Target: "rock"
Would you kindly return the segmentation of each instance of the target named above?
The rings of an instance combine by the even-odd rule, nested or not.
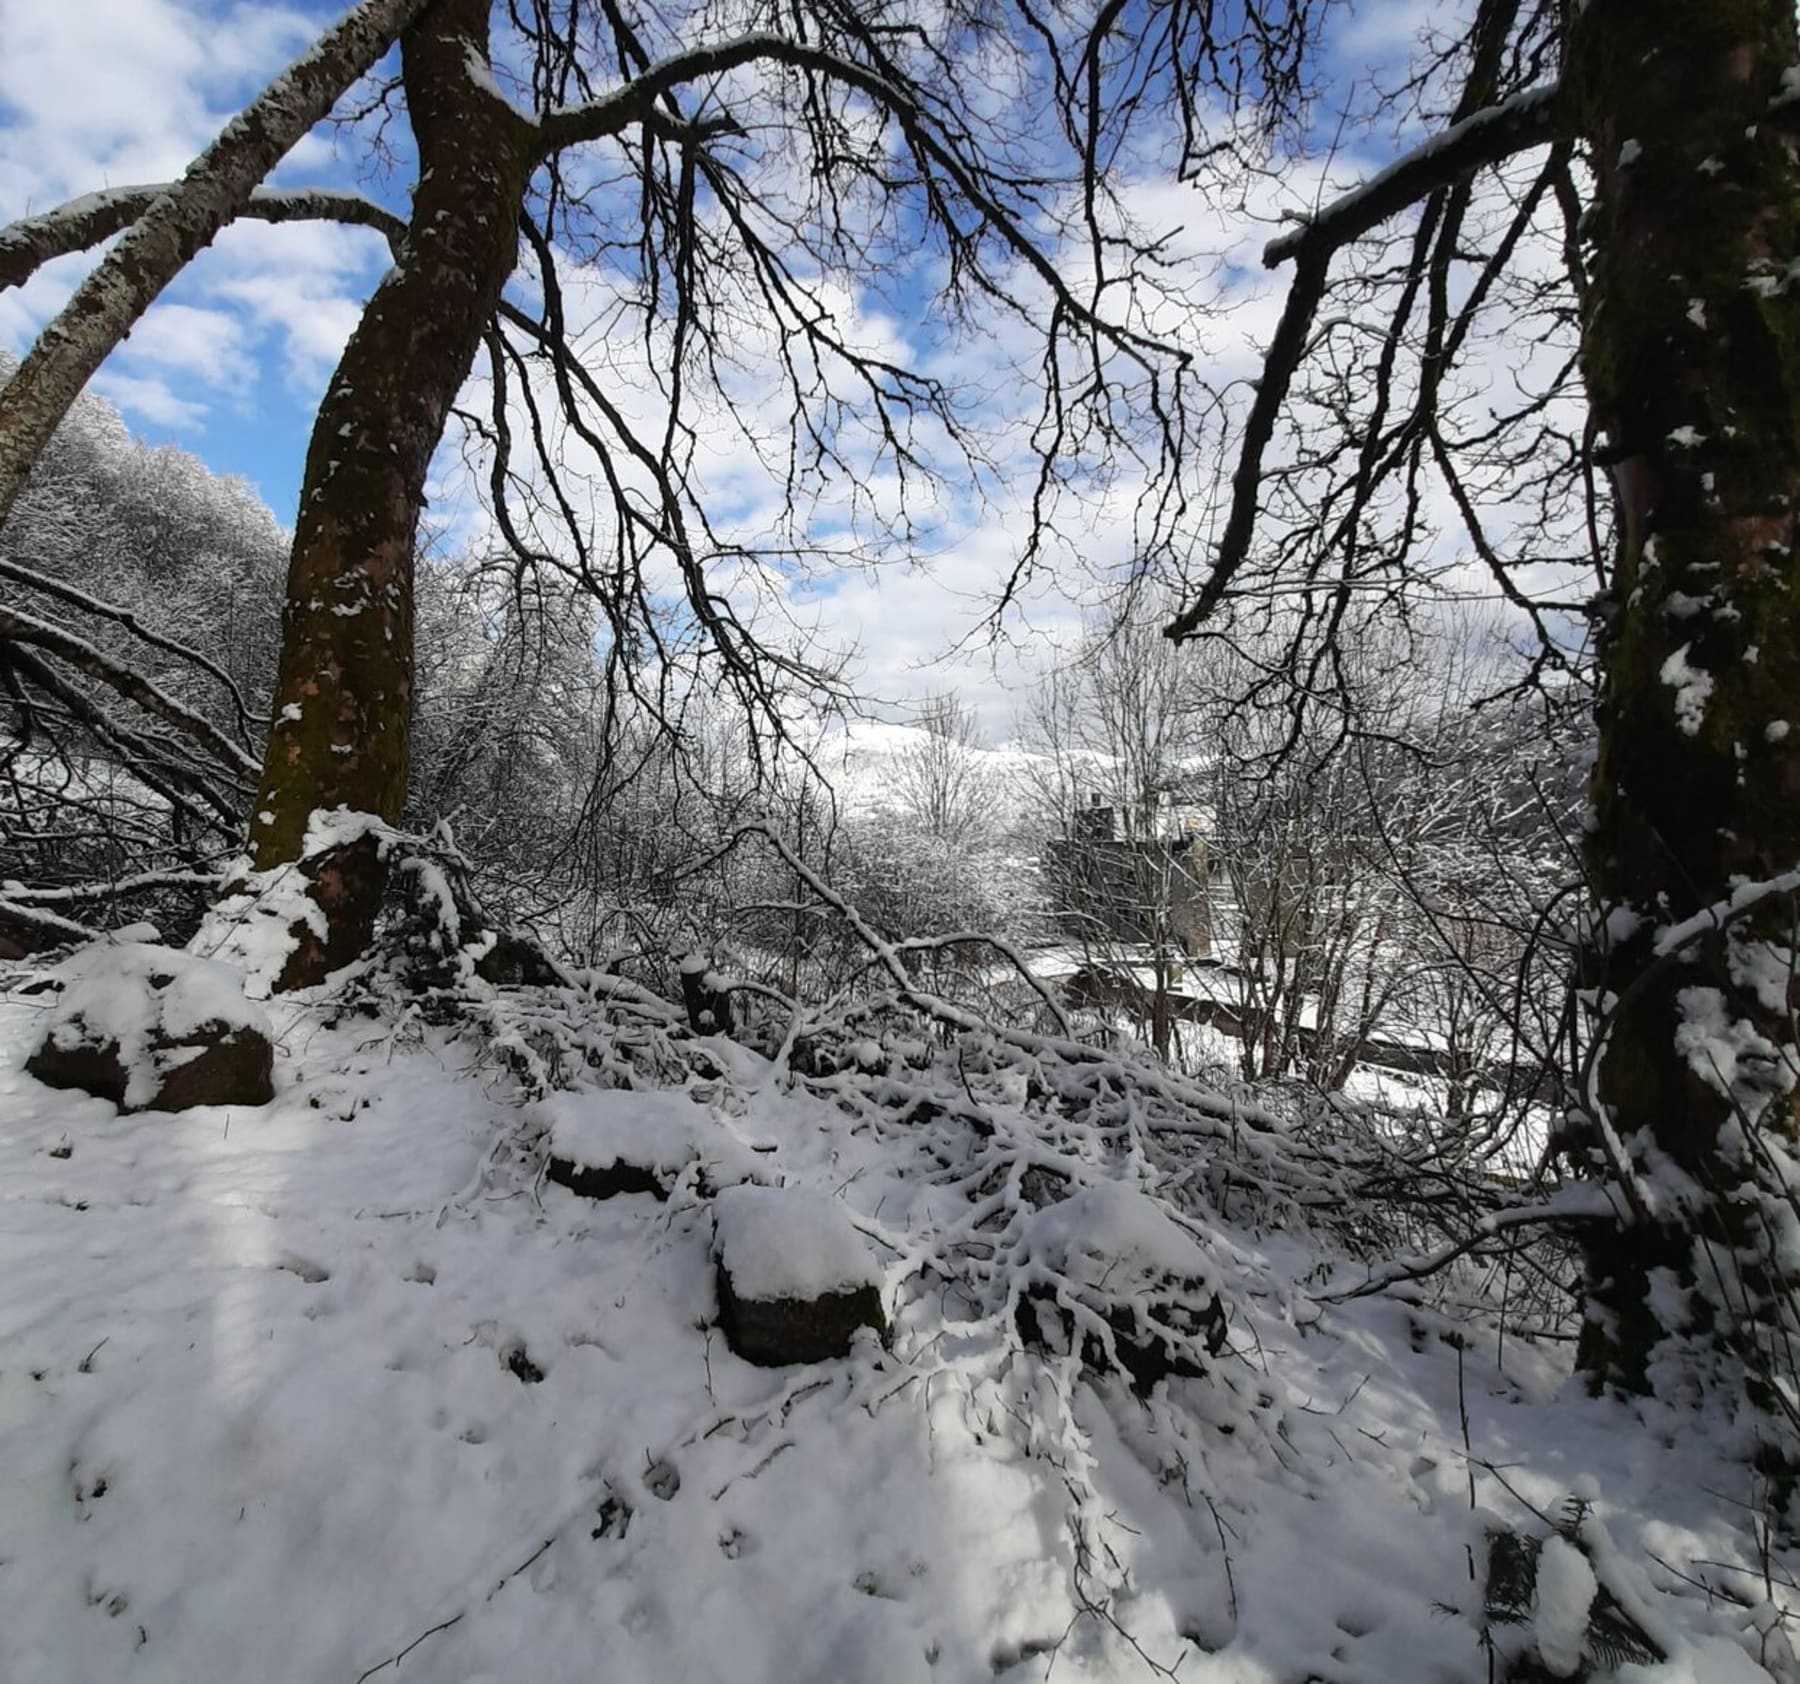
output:
[[[656,1169],[617,1158],[608,1164],[592,1166],[557,1155],[553,1150],[548,1159],[547,1175],[549,1180],[565,1187],[580,1196],[597,1200],[632,1194],[648,1194],[660,1201],[667,1201],[670,1186]]]
[[[265,1105],[273,1099],[273,1046],[267,1034],[251,1027],[206,1024],[198,1035],[160,1047],[166,1064],[174,1055],[192,1049],[193,1056],[167,1070],[161,1086],[148,1108],[176,1112],[207,1105]]]
[[[1035,1262],[1056,1276],[1061,1289],[1042,1283],[1020,1297],[1014,1323],[1027,1348],[1054,1355],[1078,1354],[1084,1366],[1098,1374],[1121,1369],[1141,1397],[1166,1377],[1200,1378],[1228,1341],[1228,1320],[1216,1269],[1200,1243],[1154,1200],[1124,1183],[1110,1182],[1085,1187],[1038,1209],[1028,1221],[1028,1244]]]
[[[704,955],[690,954],[680,965],[679,974],[685,1008],[691,1028],[696,1035],[722,1034],[729,1036],[735,1031],[730,993],[719,986],[719,978],[708,966]]]
[[[26,1072],[45,1085],[60,1089],[73,1089],[107,1099],[124,1109],[128,1080],[117,1042],[87,1038],[87,1026],[78,1022],[73,1027],[72,1044],[62,1045],[55,1034],[50,1032],[26,1061]]]
[[[1216,1292],[1199,1308],[1196,1282],[1170,1279],[1158,1283],[1158,1298],[1140,1313],[1118,1303],[1097,1308],[1111,1332],[1117,1367],[1126,1373],[1137,1396],[1147,1396],[1164,1378],[1201,1378],[1207,1371],[1192,1353],[1203,1343],[1210,1356],[1223,1348],[1227,1325],[1222,1301]],[[1066,1355],[1074,1344],[1075,1315],[1057,1302],[1052,1289],[1036,1286],[1021,1296],[1015,1312],[1015,1325],[1025,1346],[1042,1354]],[[1103,1374],[1113,1367],[1101,1336],[1087,1331],[1080,1343],[1082,1364],[1093,1373]]]
[[[703,1182],[716,1188],[757,1174],[751,1154],[701,1106],[679,1092],[642,1093],[620,1090],[555,1093],[533,1107],[533,1119],[548,1127],[548,1179],[593,1200],[642,1193],[664,1201],[685,1170],[698,1163]]]
[[[68,961],[69,974],[42,1041],[25,1064],[28,1073],[49,1086],[83,1091],[111,1101],[125,1111],[180,1111],[203,1105],[264,1105],[273,1097],[273,1051],[268,1022],[262,1011],[244,998],[241,975],[229,966],[144,942],[103,942],[84,950]]]
[[[492,943],[479,953],[474,962],[475,975],[495,986],[553,986],[562,980],[558,971],[535,941],[519,932],[501,931],[494,934]]]
[[[733,1352],[760,1367],[815,1362],[847,1356],[858,1329],[868,1327],[884,1338],[888,1328],[881,1300],[881,1272],[839,1203],[823,1195],[790,1189],[742,1185],[724,1190],[714,1201],[719,1324]]]
[[[857,1329],[867,1327],[885,1335],[886,1325],[878,1288],[867,1286],[850,1291],[828,1292],[809,1298],[752,1299],[738,1296],[723,1259],[716,1268],[720,1326],[732,1351],[758,1367],[821,1362],[847,1356]]]

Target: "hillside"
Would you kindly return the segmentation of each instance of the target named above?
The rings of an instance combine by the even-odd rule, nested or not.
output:
[[[900,811],[902,772],[907,762],[928,752],[931,739],[925,728],[861,718],[824,733],[814,756],[821,774],[829,781],[844,813],[852,818]],[[1055,765],[1048,757],[1014,745],[973,745],[956,751],[968,764],[983,796],[983,811],[992,831],[1004,832],[1026,823],[1046,792],[1056,788]]]
[[[0,1674],[11,1680],[574,1680],[909,1684],[1180,1678],[1205,1684],[1441,1684],[1485,1678],[1483,1584],[1490,1532],[1545,1536],[1576,1493],[1583,1517],[1555,1588],[1491,1633],[1504,1652],[1595,1653],[1589,1605],[1667,1657],[1607,1674],[1639,1684],[1749,1684],[1757,1651],[1786,1668],[1784,1568],[1755,1560],[1741,1510],[1756,1484],[1725,1431],[1586,1397],[1565,1379],[1568,1346],[1500,1333],[1474,1274],[1334,1303],[1369,1274],[1302,1216],[1306,1156],[1280,1122],[1136,1067],[963,1034],[952,1062],[906,1040],[853,1041],[809,1074],[594,990],[485,990],[460,1033],[319,998],[274,1004],[278,1094],[267,1107],[120,1116],[109,1103],[48,1089],[20,1071],[54,990],[103,951],[54,974],[8,971],[0,1034]],[[879,1282],[890,1345],[863,1334],[844,1358],[767,1369],[741,1361],[720,1332],[714,1207],[721,1187],[743,1179],[835,1201]],[[665,1191],[589,1199],[545,1178],[552,1134],[573,1114],[589,1136],[677,1142]],[[1157,1328],[1175,1368],[1146,1386],[1128,1364]],[[1126,1135],[1075,1098],[1140,1093]],[[575,1088],[549,1104],[515,1068],[524,1052]],[[1028,1096],[1027,1070],[1065,1094],[1060,1114]]]

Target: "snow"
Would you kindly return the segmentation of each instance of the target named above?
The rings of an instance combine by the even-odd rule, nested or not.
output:
[[[547,1126],[550,1154],[590,1169],[609,1169],[620,1161],[673,1179],[690,1165],[708,1165],[720,1181],[750,1179],[757,1173],[753,1151],[735,1137],[721,1120],[711,1118],[683,1092],[645,1093],[555,1093],[528,1109],[528,1117]]]
[[[234,863],[225,876],[232,889],[213,903],[189,945],[194,953],[232,965],[243,973],[246,989],[257,997],[267,995],[296,946],[295,927],[308,928],[323,937],[323,913],[310,897],[308,880],[296,862],[257,873],[247,855]],[[384,842],[392,832],[378,817],[343,807],[312,812],[302,843],[302,859],[311,859],[372,835]]]
[[[1689,736],[1697,736],[1704,721],[1706,705],[1715,685],[1711,675],[1693,664],[1689,659],[1690,643],[1676,650],[1664,661],[1659,674],[1661,681],[1675,691],[1674,705],[1678,727]]]
[[[1106,1182],[1084,1189],[1035,1213],[1029,1230],[1033,1244],[1083,1284],[1098,1285],[1113,1277],[1166,1275],[1200,1284],[1217,1280],[1215,1268],[1199,1243],[1173,1220],[1163,1205],[1121,1182]]]
[[[1537,1566],[1533,1612],[1533,1633],[1540,1659],[1548,1671],[1556,1677],[1574,1677],[1581,1665],[1583,1644],[1589,1613],[1599,1587],[1592,1568],[1582,1551],[1559,1534],[1551,1534],[1543,1543]]]
[[[1778,1046],[1761,1034],[1749,1020],[1732,1017],[1722,991],[1708,987],[1686,987],[1677,993],[1678,1018],[1673,1038],[1676,1051],[1704,1084],[1741,1105],[1753,1119],[1768,1105],[1772,1090],[1786,1094],[1796,1082]],[[1781,986],[1780,995],[1785,1002],[1786,986]]]
[[[719,1253],[738,1297],[750,1300],[811,1299],[881,1286],[883,1274],[840,1203],[825,1194],[793,1188],[740,1185],[725,1189],[713,1202]]]
[[[115,1043],[127,1080],[124,1103],[132,1108],[146,1105],[156,1095],[169,1071],[193,1055],[191,1050],[158,1044],[189,1039],[207,1025],[249,1029],[266,1036],[271,1032],[267,1016],[245,997],[242,974],[232,967],[144,941],[111,937],[78,951],[50,974],[64,986],[44,1028],[47,1034],[68,1051],[84,1044]]]
[[[921,753],[931,745],[931,734],[923,728],[875,720],[858,720],[822,735],[811,751],[814,761],[830,783],[843,811],[849,816],[875,816],[895,809],[901,769],[909,756]],[[1016,825],[1026,817],[1035,785],[1055,782],[1055,764],[1046,757],[1012,745],[994,746],[969,745],[957,751],[973,765],[986,802],[985,819],[997,830]]]
[[[1427,1296],[1321,1305],[1308,1294],[1325,1256],[1308,1236],[1184,1215],[1141,1151],[1105,1151],[990,1101],[983,1136],[952,1120],[877,1127],[849,1089],[782,1079],[759,1055],[710,1037],[718,1076],[622,1085],[533,1098],[474,1034],[279,998],[267,1007],[280,1057],[275,1101],[252,1112],[137,1115],[32,1082],[20,1067],[53,1008],[31,969],[0,970],[0,1675],[11,1684],[252,1678],[272,1684],[401,1680],[747,1684],[1124,1684],[1165,1666],[1191,1684],[1323,1678],[1346,1684],[1486,1677],[1472,1563],[1493,1520],[1536,1532],[1581,1480],[1595,1506],[1579,1542],[1599,1581],[1654,1625],[1670,1661],[1628,1671],[1633,1684],[1750,1684],[1765,1641],[1783,1653],[1794,1563],[1775,1549],[1770,1607],[1723,1423],[1590,1397],[1562,1380],[1567,1354]],[[1161,1381],[1148,1396],[1019,1346],[1004,1285],[1061,1268],[1092,1290],[1125,1292],[1149,1272],[1196,1279],[1231,1304],[1230,1343],[1204,1378]],[[777,1373],[738,1361],[712,1326],[715,1229],[761,1282],[881,1281],[894,1345]],[[706,1190],[685,1170],[668,1200],[585,1200],[540,1176],[548,1141],[588,1148],[686,1136],[723,1155],[745,1151],[774,1187]],[[1553,1560],[1534,1632],[1568,1634],[1578,1570]],[[1067,1190],[1036,1207],[988,1164],[1041,1168]],[[651,1019],[623,1013],[610,1044],[618,1055]],[[1683,1584],[1681,1573],[1743,1594],[1743,1606]],[[931,1263],[965,1235],[958,1280]],[[975,1301],[984,1267],[1000,1296]]]

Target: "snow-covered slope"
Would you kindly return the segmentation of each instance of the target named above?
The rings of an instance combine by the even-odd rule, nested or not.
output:
[[[1020,1112],[992,1109],[966,1163],[940,1161],[954,1118],[882,1126],[824,1085],[789,1091],[757,1055],[717,1042],[718,1076],[685,1084],[692,1125],[764,1179],[839,1200],[881,1265],[893,1347],[865,1338],[844,1360],[770,1371],[733,1357],[714,1326],[714,1221],[701,1177],[685,1175],[666,1204],[642,1194],[595,1202],[543,1181],[544,1123],[490,1058],[442,1031],[280,1005],[277,1101],[257,1110],[124,1115],[21,1074],[45,1002],[0,995],[0,1677],[14,1684],[529,1680],[544,1684],[985,1684],[1178,1676],[1191,1684],[1449,1684],[1486,1678],[1472,1574],[1489,1520],[1537,1529],[1581,1480],[1598,1484],[1591,1544],[1603,1577],[1654,1621],[1670,1662],[1619,1674],[1643,1684],[1728,1684],[1762,1677],[1737,1634],[1781,1615],[1659,1595],[1683,1570],[1764,1599],[1746,1564],[1741,1512],[1752,1481],[1700,1434],[1666,1439],[1622,1408],[1561,1389],[1545,1352],[1467,1324],[1460,1358],[1442,1316],[1385,1298],[1329,1309],[1312,1300],[1320,1257],[1308,1244],[1180,1224],[1141,1159],[1072,1158]],[[1204,1377],[1163,1379],[1141,1400],[1123,1380],[1084,1378],[1079,1354],[1034,1353],[923,1262],[927,1237],[956,1225],[1003,1240],[1019,1281],[1104,1281],[1119,1269],[1163,1267],[1230,1302],[1225,1343]],[[615,1089],[583,1101],[625,1135],[674,1101]],[[1039,1177],[1035,1216],[1021,1180],[992,1182],[1000,1144]],[[1567,1646],[1575,1570],[1544,1615]],[[1060,1175],[1090,1188],[1065,1201],[1043,1191]]]
[[[829,782],[846,817],[864,817],[892,810],[900,798],[901,768],[908,757],[922,754],[930,747],[930,735],[922,728],[872,720],[857,720],[825,733],[812,756],[821,773]],[[981,791],[985,814],[993,828],[1001,831],[1017,824],[1056,787],[1054,764],[1045,757],[1018,746],[964,747],[955,752],[968,760]]]

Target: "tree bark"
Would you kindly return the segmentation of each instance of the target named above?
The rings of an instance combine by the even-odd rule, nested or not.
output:
[[[1800,717],[1800,533],[1800,310],[1788,266],[1800,248],[1800,167],[1771,113],[1798,53],[1792,0],[1594,0],[1571,6],[1565,81],[1593,157],[1598,187],[1582,357],[1615,489],[1619,535],[1602,667],[1589,867],[1610,929],[1596,935],[1588,978],[1611,1022],[1598,1067],[1599,1108],[1617,1141],[1591,1147],[1638,1184],[1636,1219],[1595,1234],[1587,1251],[1591,1301],[1579,1357],[1594,1383],[1649,1389],[1667,1334],[1755,1353],[1789,1314],[1790,1279],[1775,1258],[1772,1234],[1791,1223],[1776,1171],[1795,1135],[1794,898],[1781,895],[1671,951],[1670,927],[1800,864]]]
[[[165,183],[108,189],[82,196],[47,211],[20,219],[0,230],[0,289],[22,286],[44,265],[60,257],[89,249],[129,228],[176,189],[178,184]],[[406,231],[404,222],[384,207],[356,192],[317,187],[288,190],[255,189],[235,212],[235,217],[274,223],[326,220],[367,227],[382,234],[395,249]]]
[[[175,276],[244,206],[255,188],[306,132],[330,112],[339,97],[386,52],[408,22],[430,0],[362,0],[227,125],[182,177],[147,210],[41,334],[0,395],[0,524],[4,523],[36,460],[87,381]]]
[[[387,870],[360,814],[391,822],[400,818],[406,792],[412,677],[412,561],[427,472],[448,414],[517,259],[518,217],[533,157],[528,126],[473,67],[487,58],[489,0],[438,0],[402,40],[403,76],[420,165],[410,224],[400,256],[371,299],[328,388],[309,445],[289,575],[273,721],[252,827],[252,859],[259,872],[301,861],[319,917],[291,927],[295,944],[275,987],[305,987],[364,951],[380,906]],[[307,837],[315,817],[339,809],[353,817],[339,823],[340,841]]]

